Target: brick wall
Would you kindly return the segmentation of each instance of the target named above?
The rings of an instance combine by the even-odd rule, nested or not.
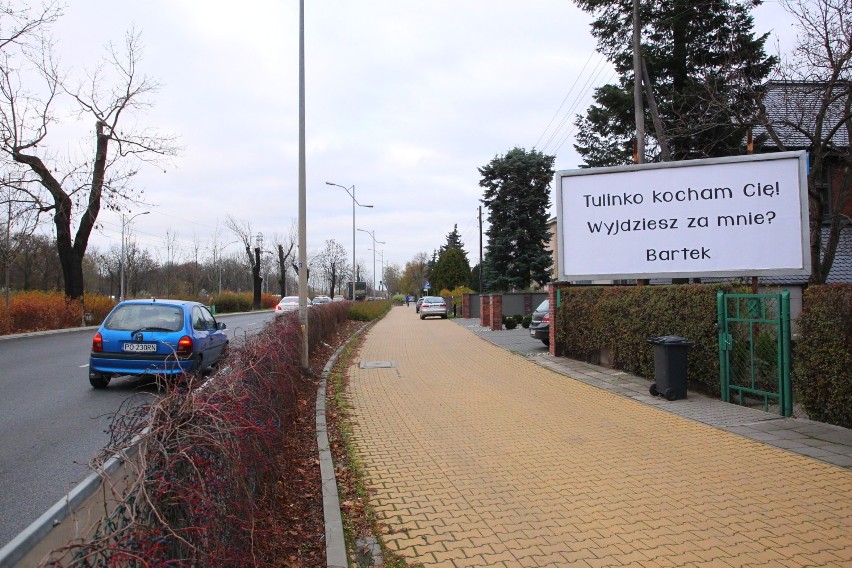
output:
[[[498,294],[495,294],[490,296],[490,328],[493,330],[500,330],[503,328],[502,319],[502,296]]]
[[[486,327],[491,327],[491,321],[490,317],[491,315],[490,306],[491,300],[491,296],[482,294],[480,296],[480,322],[481,326]]]

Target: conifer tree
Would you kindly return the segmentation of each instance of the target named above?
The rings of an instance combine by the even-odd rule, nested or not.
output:
[[[554,156],[546,155],[533,149],[529,151],[516,147],[502,156],[498,156],[485,166],[478,169],[482,178],[478,184],[485,189],[483,203],[487,208],[489,227],[486,232],[488,240],[488,252],[484,261],[483,284],[487,291],[506,291],[514,289],[527,289],[533,281],[541,285],[550,281],[551,256],[545,247],[550,238],[547,223],[547,210],[550,204],[549,188],[554,174]]]
[[[764,46],[768,34],[755,38],[750,8],[762,4],[760,0],[737,1],[733,0],[672,0],[664,2],[641,1],[641,53],[647,68],[650,85],[645,83],[645,101],[650,87],[658,108],[664,136],[673,160],[734,155],[740,153],[746,129],[756,116],[759,89],[777,62],[776,58],[765,56]],[[591,27],[600,51],[610,60],[619,75],[618,83],[605,85],[596,91],[595,102],[575,123],[578,129],[575,147],[589,167],[627,164],[632,162],[632,143],[635,133],[633,93],[632,0],[576,0],[579,7],[597,16]],[[659,141],[650,116],[646,111],[646,160],[659,159]]]

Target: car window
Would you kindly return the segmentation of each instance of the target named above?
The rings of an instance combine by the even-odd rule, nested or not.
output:
[[[170,331],[177,331],[183,328],[183,310],[178,306],[143,304],[127,304],[118,307],[103,324],[106,329],[118,331],[133,331],[146,328],[158,329]]]
[[[207,331],[217,331],[217,326],[215,318],[205,306],[198,307],[202,314],[204,321],[205,327]]]
[[[548,311],[549,309],[549,300],[546,299],[537,307],[535,311]]]
[[[207,331],[207,324],[202,311],[199,306],[195,306],[192,311],[192,315],[193,329],[199,331]]]

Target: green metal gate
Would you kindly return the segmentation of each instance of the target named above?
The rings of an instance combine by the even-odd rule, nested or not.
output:
[[[790,298],[788,290],[775,294],[729,294],[719,291],[717,295],[717,310],[721,388],[722,401],[744,404],[762,401],[764,410],[768,411],[771,404],[777,404],[781,415],[789,417],[792,413],[792,393],[790,373]]]

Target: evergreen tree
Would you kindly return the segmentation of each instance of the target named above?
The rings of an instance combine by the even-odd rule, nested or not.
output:
[[[514,148],[502,156],[495,157],[489,164],[478,169],[482,176],[479,185],[485,189],[483,203],[488,209],[489,228],[486,232],[488,240],[488,253],[484,261],[483,282],[485,289],[491,291],[517,289],[527,289],[533,281],[542,285],[550,281],[551,256],[545,247],[550,238],[547,226],[547,210],[550,204],[549,188],[554,174],[553,164],[556,158],[534,150]]]
[[[440,252],[442,253],[450,248],[455,248],[464,251],[464,244],[461,240],[460,234],[457,228],[457,224],[455,224],[452,232],[448,233],[447,237],[447,241],[445,245],[441,247]]]
[[[746,129],[755,120],[759,88],[778,61],[765,55],[764,46],[768,34],[755,38],[750,10],[762,0],[735,1],[731,0],[672,0],[665,2],[641,2],[642,52],[662,124],[662,129],[673,160],[732,155],[739,153]],[[632,0],[576,0],[580,8],[597,15],[591,29],[601,51],[611,61],[620,77],[617,83],[603,86],[596,91],[595,102],[576,122],[578,129],[576,148],[590,167],[632,163],[632,144],[635,133],[633,89]],[[659,159],[659,141],[650,116],[646,113],[646,159]]]
[[[467,286],[470,279],[471,270],[464,251],[458,248],[453,247],[449,247],[442,252],[436,264],[431,273],[431,285],[436,293],[444,289],[452,290],[459,286]]]
[[[480,287],[480,272],[481,268],[479,263],[471,269],[471,273],[469,282],[468,287],[478,293],[481,292]]]

